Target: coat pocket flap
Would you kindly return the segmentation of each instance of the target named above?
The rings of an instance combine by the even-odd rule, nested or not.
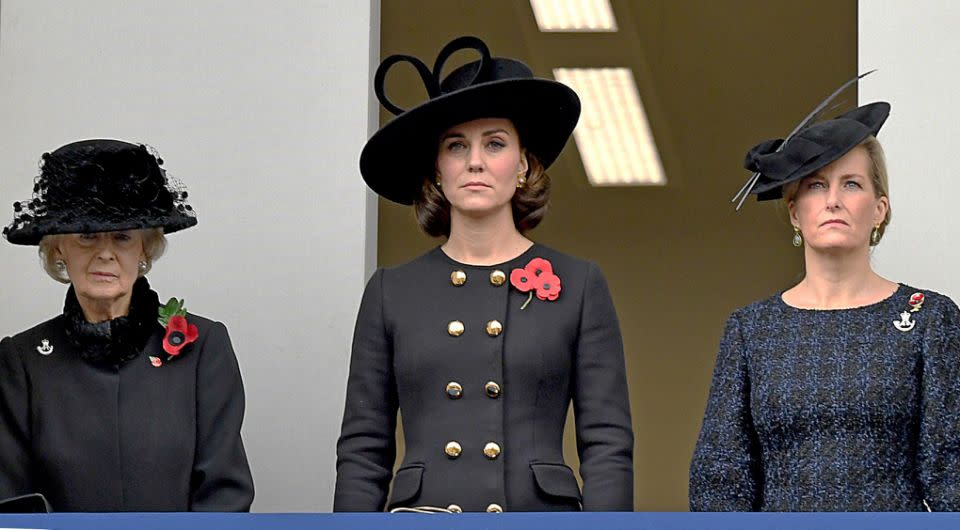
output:
[[[582,500],[579,486],[572,470],[565,465],[561,464],[531,463],[530,466],[534,474],[537,483],[540,489],[545,493],[549,495],[574,499],[579,502]]]
[[[405,466],[399,469],[394,477],[390,505],[392,506],[409,500],[414,498],[419,494],[421,487],[421,483],[424,465],[420,464]]]

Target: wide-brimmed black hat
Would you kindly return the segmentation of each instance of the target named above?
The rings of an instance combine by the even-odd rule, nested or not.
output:
[[[192,226],[198,223],[191,206],[187,202],[187,192],[179,182],[171,182],[162,166],[163,161],[148,150],[146,146],[108,139],[93,139],[70,143],[42,156],[39,176],[35,178],[32,200],[14,203],[14,221],[3,229],[3,235],[10,243],[36,246],[45,235],[56,234],[104,232],[145,228],[161,228],[168,234]]]
[[[437,57],[432,71],[419,59],[406,55],[391,55],[381,63],[376,73],[374,84],[375,93],[383,106],[397,117],[385,125],[370,138],[364,147],[360,159],[361,174],[370,188],[385,198],[401,204],[412,204],[419,192],[423,181],[434,176],[439,137],[448,127],[476,119],[494,117],[511,119],[517,129],[522,145],[547,167],[557,158],[577,123],[580,112],[580,100],[572,89],[556,81],[534,77],[529,67],[518,60],[490,56],[487,46],[477,37],[460,37],[447,44]],[[384,91],[384,83],[388,69],[400,62],[408,62],[416,68],[427,90],[429,100],[409,110],[400,109],[388,99]],[[466,49],[476,50],[480,55],[480,60],[464,64],[440,82],[443,65],[453,53]]]
[[[846,83],[818,106],[787,138],[767,140],[758,144],[749,150],[744,161],[744,167],[754,173],[734,199],[742,196],[740,205],[749,193],[756,194],[759,201],[778,199],[782,197],[783,186],[812,174],[840,158],[872,135],[876,136],[889,115],[890,105],[886,102],[875,102],[862,106],[831,119],[817,122],[817,117],[842,90],[867,74],[863,74]]]

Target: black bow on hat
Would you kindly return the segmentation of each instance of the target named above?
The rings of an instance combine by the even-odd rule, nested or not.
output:
[[[876,102],[862,106],[830,120],[814,123],[826,109],[829,103],[847,87],[873,71],[855,77],[843,85],[822,102],[784,139],[767,140],[758,144],[748,151],[744,161],[744,167],[753,173],[746,183],[733,198],[738,211],[749,194],[756,194],[759,201],[782,198],[782,188],[785,184],[804,178],[843,156],[871,135],[876,136],[889,115],[890,105],[885,102]]]
[[[381,104],[396,117],[373,135],[364,146],[360,159],[361,174],[370,188],[383,197],[400,204],[412,204],[419,192],[423,181],[433,177],[439,137],[449,127],[475,119],[496,117],[511,119],[518,131],[522,145],[546,167],[556,159],[576,125],[580,112],[580,101],[573,90],[559,82],[534,77],[529,67],[520,61],[508,58],[491,57],[488,47],[480,38],[465,36],[456,39],[446,45],[437,57],[432,70],[417,58],[407,55],[393,55],[386,58],[377,69],[374,81],[374,90]],[[402,109],[389,100],[384,89],[386,76],[391,67],[402,61],[411,64],[419,74],[429,96],[429,100],[409,110]],[[442,68],[451,55],[460,50],[476,50],[481,59],[461,66],[441,81]]]

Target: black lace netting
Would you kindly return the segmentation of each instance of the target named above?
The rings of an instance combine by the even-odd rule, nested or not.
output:
[[[14,218],[12,223],[3,229],[3,235],[13,243],[36,244],[43,235],[58,233],[80,233],[140,228],[161,227],[168,233],[196,224],[195,212],[188,202],[188,192],[182,183],[168,174],[162,167],[163,161],[151,147],[112,140],[90,140],[74,143],[42,156],[31,199],[13,203]]]

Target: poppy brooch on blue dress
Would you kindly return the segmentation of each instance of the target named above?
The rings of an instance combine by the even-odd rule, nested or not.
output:
[[[892,321],[896,329],[902,332],[907,332],[913,329],[917,321],[911,319],[912,313],[918,312],[922,307],[925,297],[923,293],[918,292],[911,295],[908,302],[909,310],[906,310],[900,313],[900,320]]]
[[[521,292],[528,292],[528,298],[520,308],[522,311],[530,302],[535,291],[538,299],[548,301],[555,301],[560,294],[561,284],[560,278],[554,274],[551,262],[538,257],[533,259],[523,268],[515,268],[511,273],[510,280],[512,285]]]
[[[164,364],[171,361],[181,354],[185,347],[195,342],[199,335],[197,326],[188,322],[186,317],[187,313],[182,299],[171,298],[166,305],[160,307],[158,311],[158,322],[166,329],[162,343],[165,354],[164,358],[157,356],[150,356],[149,360],[154,367],[160,367]]]

